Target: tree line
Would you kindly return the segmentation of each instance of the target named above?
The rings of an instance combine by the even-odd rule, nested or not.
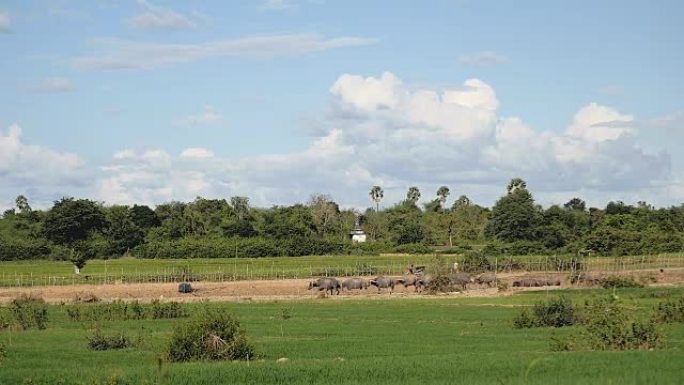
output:
[[[33,210],[25,196],[16,197],[16,207],[5,211],[0,220],[0,260],[48,259],[71,260],[118,257],[125,255],[143,258],[250,257],[397,252],[422,253],[438,251],[455,253],[473,249],[481,250],[488,255],[561,254],[633,255],[683,251],[684,247],[684,205],[660,209],[640,201],[636,206],[610,201],[605,208],[588,207],[579,197],[562,204],[544,208],[536,204],[524,180],[517,178],[509,182],[505,194],[490,208],[480,206],[463,195],[446,205],[450,190],[447,186],[440,187],[432,199],[419,206],[421,191],[416,187],[409,187],[405,199],[385,209],[379,208],[385,194],[380,186],[373,186],[368,194],[373,205],[361,213],[342,208],[328,195],[313,195],[307,203],[263,208],[250,206],[249,198],[237,196],[227,199],[206,199],[198,197],[193,202],[168,202],[152,208],[145,205],[106,205],[87,199],[62,198],[48,210]],[[366,243],[352,244],[349,234],[358,216],[368,239]]]

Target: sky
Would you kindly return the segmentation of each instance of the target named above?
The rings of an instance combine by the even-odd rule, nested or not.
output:
[[[490,206],[503,194],[510,178],[522,177],[540,205],[562,204],[577,195],[598,208],[612,200],[668,206],[684,204],[684,1],[552,1],[544,0],[358,1],[350,0],[120,1],[0,0],[0,210],[13,206],[15,197],[23,193],[34,207],[47,207],[64,196],[93,199],[108,204],[157,204],[170,201],[248,196],[253,205],[264,207],[306,202],[312,194],[328,194],[344,207],[370,207],[369,188],[378,184],[386,191],[382,206],[388,207],[402,199],[410,186],[419,186],[425,202],[434,198],[438,186],[449,186],[452,200],[464,194],[480,205]]]

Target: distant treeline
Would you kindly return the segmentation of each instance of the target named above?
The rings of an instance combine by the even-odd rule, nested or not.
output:
[[[108,206],[86,199],[62,198],[48,210],[33,210],[24,195],[16,198],[16,208],[5,211],[0,220],[0,260],[106,258],[127,255],[142,258],[196,258],[286,256],[334,254],[374,254],[386,252],[426,253],[438,250],[445,252],[461,252],[474,247],[489,255],[563,254],[629,255],[677,252],[684,250],[684,206],[657,209],[643,201],[634,206],[612,201],[604,208],[587,208],[583,200],[575,198],[560,206],[554,205],[544,209],[535,203],[523,179],[512,179],[506,192],[492,208],[481,207],[462,195],[450,206],[445,205],[450,191],[445,185],[439,189],[434,199],[419,207],[420,191],[415,187],[409,188],[406,199],[386,209],[378,209],[384,194],[381,187],[374,185],[369,194],[376,206],[359,215],[361,226],[368,236],[368,243],[352,244],[348,236],[358,216],[354,211],[341,209],[328,195],[315,195],[305,204],[264,208],[251,207],[247,197],[233,197],[228,200],[198,198],[191,203],[172,202],[159,205],[154,209],[144,205]]]

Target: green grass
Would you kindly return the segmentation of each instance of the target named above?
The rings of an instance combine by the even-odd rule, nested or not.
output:
[[[100,383],[225,384],[574,384],[681,384],[684,380],[684,328],[681,324],[665,326],[667,343],[664,349],[656,351],[608,352],[551,352],[550,336],[571,333],[573,329],[512,329],[511,320],[523,307],[553,294],[527,292],[513,297],[487,298],[390,298],[378,300],[340,299],[322,299],[292,302],[189,305],[192,311],[202,311],[205,305],[227,309],[239,318],[262,356],[254,362],[214,362],[170,363],[157,360],[177,320],[154,320],[103,322],[99,324],[105,332],[123,331],[133,340],[143,339],[140,345],[120,351],[95,352],[88,350],[85,336],[93,324],[68,321],[64,307],[50,307],[50,325],[45,331],[0,332],[0,340],[7,345],[7,358],[0,363],[0,384],[45,383]],[[684,289],[634,289],[616,290],[615,294],[640,311],[650,309],[660,298],[683,295]],[[565,292],[575,301],[607,293],[599,290],[576,290]],[[289,309],[291,319],[280,320],[283,307]],[[280,357],[290,358],[287,364],[274,363]]]

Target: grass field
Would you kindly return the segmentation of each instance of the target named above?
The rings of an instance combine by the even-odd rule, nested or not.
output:
[[[342,300],[324,299],[293,302],[210,304],[188,304],[190,311],[203,311],[205,305],[228,309],[241,320],[261,357],[251,362],[218,362],[168,363],[157,360],[176,320],[134,320],[98,323],[106,331],[122,330],[134,340],[141,339],[137,346],[118,351],[88,351],[85,338],[93,324],[69,321],[64,306],[50,306],[50,323],[47,330],[0,332],[0,341],[6,345],[7,356],[0,364],[0,384],[59,384],[82,383],[131,384],[150,383],[173,384],[532,384],[681,384],[684,380],[684,328],[681,324],[664,326],[667,342],[663,350],[622,352],[551,352],[550,336],[571,333],[573,328],[516,330],[511,327],[511,320],[520,310],[520,306],[528,305],[549,295],[542,292],[528,292],[510,297],[481,298],[347,299]],[[648,309],[663,298],[684,295],[684,288],[664,289],[625,289],[614,292],[630,307]],[[610,292],[603,290],[573,290],[564,293],[576,301]],[[284,321],[278,316],[287,308],[292,317]],[[282,356],[290,359],[285,365],[274,362]]]
[[[164,282],[177,281],[184,272],[191,272],[195,278],[204,281],[220,281],[266,279],[301,278],[320,276],[386,275],[401,275],[409,264],[424,265],[430,262],[432,255],[395,255],[353,256],[332,256],[279,257],[265,258],[167,259],[146,259],[124,258],[108,260],[90,260],[80,275],[74,274],[73,264],[65,261],[0,261],[0,287],[54,285],[88,283],[99,284],[117,282]],[[684,267],[684,254],[678,253],[653,256],[607,257],[592,257],[581,260],[586,270],[620,271],[652,268]],[[497,263],[499,268],[511,268],[515,270],[540,271],[554,270],[553,256],[515,256],[509,257],[490,258],[492,264]],[[463,255],[443,255],[449,263],[462,262]]]

